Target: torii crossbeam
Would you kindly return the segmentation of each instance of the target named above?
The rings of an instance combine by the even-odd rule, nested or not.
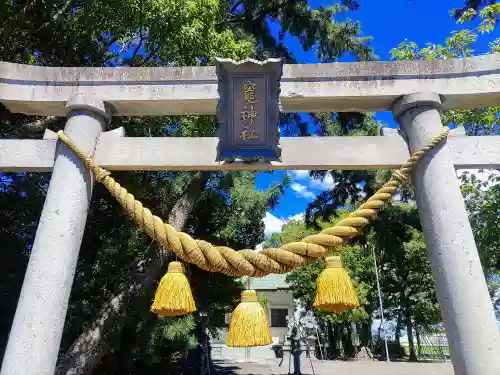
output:
[[[500,105],[500,54],[472,58],[431,61],[343,63],[295,65],[284,65],[281,87],[281,104],[285,112],[378,111],[391,110],[399,124],[402,135],[367,137],[281,138],[282,162],[242,163],[216,162],[216,138],[126,138],[121,129],[104,132],[112,116],[141,116],[203,114],[215,114],[218,97],[215,67],[153,68],[54,68],[22,65],[0,62],[0,102],[13,112],[44,116],[68,116],[65,132],[83,151],[93,155],[97,163],[111,170],[157,170],[388,169],[396,168],[413,152],[441,132],[440,109],[476,108]],[[468,137],[456,135],[428,154],[413,173],[412,179],[456,375],[500,375],[500,342],[496,320],[456,174],[455,168],[498,168],[500,164],[500,137]],[[52,171],[52,177],[38,227],[1,370],[2,375],[27,374],[51,375],[54,371],[76,265],[92,192],[93,178],[78,159],[63,145],[57,144],[53,134],[47,131],[43,140],[0,140],[0,171]]]

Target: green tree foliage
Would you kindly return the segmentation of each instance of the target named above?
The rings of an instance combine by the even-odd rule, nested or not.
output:
[[[400,244],[410,239],[410,227],[402,227],[400,221],[401,217],[395,216],[396,206],[389,205],[385,210],[385,215],[392,214],[394,216],[380,216],[375,220],[374,225],[360,236],[349,243],[342,252],[345,264],[355,268],[349,268],[356,283],[358,293],[363,301],[363,307],[355,310],[352,315],[344,314],[341,319],[343,325],[362,322],[359,326],[363,346],[372,343],[371,331],[372,319],[380,316],[377,311],[378,301],[375,288],[375,272],[372,256],[372,247],[375,240],[378,244],[375,249],[380,274],[385,267],[397,267],[397,265],[386,264],[385,260],[391,258],[391,249],[390,242],[397,238]],[[320,229],[325,222],[329,222],[342,216],[345,209],[353,209],[374,193],[390,176],[391,171],[312,171],[311,175],[317,178],[323,178],[329,173],[334,181],[332,188],[321,193],[309,204],[306,213],[305,220],[308,227]],[[339,115],[319,114],[316,118],[322,134],[333,136],[377,136],[381,124],[374,120],[371,114],[344,113]],[[386,313],[390,310],[405,312],[407,308],[401,309],[401,301],[394,299],[385,303]],[[412,197],[413,193],[409,186],[404,186],[400,192],[400,199],[405,201]],[[314,293],[315,279],[322,268],[318,266],[317,272],[311,275],[308,291]],[[407,319],[400,317],[402,327]],[[297,288],[304,288],[300,282],[297,282]],[[339,337],[337,333],[328,337]]]
[[[0,25],[0,60],[45,66],[146,66],[211,65],[217,56],[233,58],[280,56],[291,62],[296,61],[283,42],[284,35],[296,36],[305,51],[318,44],[318,57],[323,61],[332,61],[347,53],[364,60],[374,58],[369,44],[370,39],[360,35],[359,24],[343,16],[352,3],[311,10],[305,0],[267,1],[180,0],[114,1],[0,1],[0,12],[6,21]],[[204,341],[200,321],[210,328],[216,327],[221,312],[233,308],[240,287],[233,278],[204,272],[189,266],[189,276],[200,313],[185,319],[158,319],[147,311],[154,289],[169,259],[157,255],[161,252],[129,221],[102,186],[96,185],[79,259],[63,338],[58,374],[122,373],[163,372],[174,363],[198,363],[192,359],[194,345]],[[196,237],[241,248],[251,248],[263,239],[262,217],[268,208],[276,203],[287,183],[286,179],[265,191],[254,191],[255,173],[126,172],[114,174],[132,194],[138,197],[158,215]],[[0,322],[2,347],[5,343],[45,193],[50,176],[30,173],[2,174],[0,215],[3,219],[1,231],[7,250],[2,252],[2,296],[8,294]],[[127,136],[209,136],[214,134],[216,123],[210,115],[189,117],[115,118],[110,128],[124,126]],[[5,108],[0,108],[0,135],[5,138],[38,138],[46,128],[57,130],[64,128],[65,119],[56,117],[43,118],[9,113]],[[288,114],[285,118],[286,126],[304,127],[298,114]],[[278,38],[273,37],[267,21],[278,23],[282,30]]]
[[[351,344],[350,338],[351,332],[349,323],[357,323],[360,327],[364,324],[363,330],[369,333],[371,329],[367,325],[371,314],[365,308],[368,293],[370,288],[364,281],[366,275],[362,275],[365,270],[360,265],[366,260],[361,254],[364,250],[358,246],[345,246],[342,251],[344,264],[349,271],[362,305],[361,307],[345,313],[339,314],[327,313],[315,310],[313,306],[316,287],[316,279],[324,268],[324,262],[319,260],[310,265],[295,270],[288,275],[286,280],[291,286],[294,297],[300,300],[302,306],[316,314],[319,319],[330,345],[329,357],[334,358],[345,355],[350,356],[354,355],[354,349]],[[276,246],[301,239],[316,232],[315,230],[307,226],[303,220],[293,220],[284,225],[280,234],[274,235],[264,246]],[[326,228],[332,224],[326,222],[319,222],[320,228]],[[368,345],[369,335],[365,335],[363,345]]]
[[[341,248],[342,260],[352,279],[360,299],[361,306],[347,313],[335,314],[316,312],[322,321],[333,348],[349,348],[349,328],[351,323],[357,324],[361,333],[361,345],[371,345],[371,331],[372,319],[379,317],[378,297],[376,293],[375,272],[372,254],[375,252],[384,303],[384,312],[387,318],[399,322],[399,331],[404,328],[409,332],[417,331],[422,332],[428,331],[441,321],[430,265],[427,259],[427,253],[420,227],[418,213],[414,204],[389,204],[378,216],[364,233]],[[291,285],[295,297],[301,300],[303,306],[310,310],[314,310],[313,305],[317,278],[324,266],[321,260],[310,265],[296,270],[288,275],[287,280]],[[305,221],[295,220],[285,224],[280,234],[274,235],[266,245],[274,246],[300,239],[316,232],[307,226]],[[345,210],[338,210],[335,218],[328,222],[318,221],[320,228],[326,228],[350,212]],[[411,359],[416,360],[416,350],[413,344],[410,348]],[[335,357],[343,354],[339,349],[330,354]],[[344,350],[346,356],[355,352]]]
[[[359,23],[348,19],[344,21],[337,21],[350,7],[345,0],[343,5],[338,4],[317,9],[311,9],[306,0],[281,1],[269,0],[254,1],[250,0],[237,0],[230,2],[229,10],[230,15],[226,20],[228,26],[237,32],[241,32],[253,36],[261,47],[258,51],[257,58],[264,58],[278,55],[284,57],[290,62],[296,61],[284,43],[284,35],[296,36],[302,47],[306,51],[317,45],[317,56],[322,61],[334,61],[346,53],[352,54],[359,59],[366,60],[374,58],[370,44],[371,38],[361,36]],[[271,35],[268,21],[280,23],[281,29],[277,40]]]
[[[0,33],[5,42],[8,38],[13,43],[3,43],[0,52],[5,60],[56,66],[84,66],[129,65],[134,66],[157,65],[161,62],[167,62],[171,65],[196,65],[198,58],[210,59],[218,55],[236,58],[247,55],[254,49],[252,40],[236,40],[233,31],[226,29],[222,30],[218,27],[226,11],[226,4],[218,0],[155,0],[118,2],[112,1],[83,1],[75,2],[63,0],[56,0],[40,4],[36,1],[18,2],[2,1],[1,6],[7,22],[2,25]]]
[[[20,174],[0,174],[0,236],[2,243],[2,250],[0,254],[0,266],[2,270],[0,274],[0,297],[2,301],[0,305],[0,358],[3,351],[3,346],[8,334],[17,303],[18,298],[29,256],[32,243],[38,222],[38,216],[32,214],[40,211],[44,201],[47,187],[47,179],[39,174],[18,173]]]
[[[500,248],[498,232],[500,217],[500,177],[496,171],[480,171],[478,175],[465,172],[461,175],[462,191],[469,215],[469,219],[474,232],[475,239],[480,253],[483,269],[485,272],[492,300],[498,317],[500,317]],[[479,175],[484,178],[478,178]]]
[[[378,216],[367,239],[368,246],[374,246],[375,253],[381,257],[376,261],[380,267],[379,271],[381,287],[383,292],[385,313],[387,317],[395,321],[398,326],[396,330],[405,326],[410,345],[410,360],[416,360],[416,352],[413,342],[413,329],[428,331],[436,324],[441,323],[441,318],[435,292],[431,269],[427,256],[427,251],[421,231],[417,208],[414,204],[392,204],[382,211]]]
[[[475,55],[474,44],[480,37],[493,31],[500,16],[500,3],[496,3],[483,8],[479,15],[482,21],[479,26],[472,30],[465,28],[454,32],[447,38],[443,44],[427,43],[426,47],[419,47],[415,42],[404,40],[398,47],[391,50],[392,57],[397,60],[401,61],[406,60],[433,60],[453,58],[465,58]],[[442,119],[444,125],[460,126],[464,127],[468,135],[498,134],[500,126],[500,107],[487,107],[483,108],[460,110],[448,110],[443,112]],[[470,9],[464,13],[458,21],[459,24],[463,24],[478,14],[474,9]],[[496,38],[489,43],[490,50],[487,54],[500,52],[500,38]]]
[[[500,198],[497,193],[500,186],[497,173],[479,170],[478,175],[487,178],[479,178],[475,175],[467,172],[461,175],[462,190],[471,223],[492,298],[498,314],[499,302],[499,293],[498,275],[500,268],[496,228],[498,228],[498,204]],[[464,28],[452,33],[443,44],[428,43],[426,47],[420,48],[416,43],[406,40],[391,52],[394,59],[401,60],[415,59],[420,60],[431,60],[451,58],[465,58],[475,55],[474,44],[480,37],[484,37],[493,32],[498,23],[500,15],[500,4],[496,2],[489,4],[485,2],[469,2],[475,4],[460,14],[457,23],[462,25],[476,18],[480,19],[479,25],[473,29]],[[500,107],[486,107],[484,108],[457,110],[447,110],[442,113],[443,124],[450,126],[462,126],[468,135],[497,135],[500,128]],[[495,38],[489,44],[490,49],[487,54],[500,52],[500,38]],[[477,9],[480,5],[485,5],[478,13]]]
[[[469,19],[473,19],[477,17],[477,12],[479,9],[482,14],[490,12],[491,7],[498,6],[497,0],[465,0],[463,7],[454,9],[450,12],[455,19],[459,21],[465,18]],[[498,13],[493,17],[496,18],[496,22],[498,22]]]

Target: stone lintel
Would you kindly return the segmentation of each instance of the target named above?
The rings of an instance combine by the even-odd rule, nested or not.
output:
[[[280,100],[283,112],[380,111],[391,110],[394,102],[405,95],[427,91],[439,94],[444,109],[475,108],[500,105],[500,53],[466,58],[430,61],[374,62],[307,64],[291,64],[283,66]],[[218,98],[216,67],[142,68],[79,68],[45,67],[0,62],[0,100],[11,112],[45,116],[65,116],[66,103],[75,94],[101,99],[115,108],[114,116],[186,115],[190,114],[215,115]]]
[[[158,137],[123,137],[123,129],[119,128],[109,132],[100,133],[94,156],[97,163],[110,170],[294,170],[363,169],[367,170],[384,169],[397,169],[410,155],[406,143],[396,130],[384,129],[388,136],[361,137],[281,137],[282,153],[282,162],[258,163],[243,163],[237,161],[233,163],[216,162],[217,137],[196,138]],[[50,172],[54,164],[56,145],[55,135],[48,133],[44,140],[0,140],[0,171],[15,171]],[[500,136],[449,136],[447,143],[450,149],[454,165],[457,169],[500,168]]]

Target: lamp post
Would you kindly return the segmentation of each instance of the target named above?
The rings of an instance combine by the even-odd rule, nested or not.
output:
[[[291,343],[290,352],[291,356],[293,356],[294,370],[294,375],[301,375],[300,364],[300,356],[302,352],[301,347],[301,331],[297,321],[291,316],[286,316],[288,331],[287,336]]]
[[[205,312],[200,312],[198,318],[197,331],[198,341],[198,350],[200,355],[199,362],[200,360],[199,369],[199,374],[202,375],[211,374],[211,359],[210,346],[207,333],[206,335],[206,325],[208,320],[208,316]]]
[[[299,335],[299,331],[297,326],[294,324],[292,328],[290,336],[291,344],[291,354],[293,355],[294,371],[294,375],[301,375],[301,371],[300,367],[301,365],[300,361],[300,357],[302,353],[301,344],[301,339]]]

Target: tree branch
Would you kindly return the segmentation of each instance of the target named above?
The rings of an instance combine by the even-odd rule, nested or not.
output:
[[[30,133],[39,132],[43,131],[49,127],[58,123],[63,119],[60,117],[52,116],[48,116],[31,122],[25,123],[18,127],[15,132],[16,135],[26,131]]]
[[[2,29],[2,33],[4,36],[7,35],[11,33],[10,26],[14,25],[18,25],[22,23],[23,22],[25,18],[27,13],[33,9],[36,5],[38,1],[39,0],[33,0],[25,5],[16,15],[6,22],[4,28]]]
[[[231,14],[237,9],[237,7],[243,3],[243,0],[240,0],[238,1],[233,5],[229,11],[230,15]]]
[[[150,247],[144,260],[133,266],[127,277],[127,281],[121,286],[116,294],[111,297],[101,310],[97,317],[88,328],[84,330],[61,359],[55,371],[55,375],[90,375],[110,348],[109,338],[113,333],[120,334],[125,323],[131,299],[138,295],[144,288],[154,283],[160,276],[163,269],[162,261],[156,248]],[[175,204],[168,217],[168,222],[177,230],[181,230],[200,197],[209,176],[208,172],[198,172],[195,176],[182,196]]]
[[[143,43],[144,39],[142,31],[142,28],[140,31],[140,39],[135,49],[131,58],[130,58],[132,62],[134,61],[136,56],[140,49]]]
[[[38,32],[52,23],[57,21],[59,17],[67,11],[71,4],[72,4],[73,0],[67,0],[65,4],[57,10],[53,16],[52,15],[51,20],[44,23],[34,32],[36,33]]]
[[[158,43],[156,47],[148,54],[148,56],[144,58],[141,62],[135,63],[132,60],[132,64],[129,66],[136,67],[140,67],[144,65],[150,61],[158,52],[161,46],[159,43]]]

